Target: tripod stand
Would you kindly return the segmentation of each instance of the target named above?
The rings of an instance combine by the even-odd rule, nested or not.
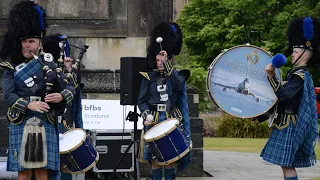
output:
[[[117,163],[115,167],[110,175],[107,180],[111,180],[116,172],[116,171],[121,163],[126,154],[127,154],[132,146],[133,144],[134,148],[134,152],[133,150],[134,156],[134,180],[140,180],[139,161],[137,161],[137,156],[139,144],[139,141],[137,135],[137,125],[139,113],[138,115],[137,110],[137,105],[134,105],[134,112],[130,111],[126,119],[132,122],[133,120],[134,124],[134,137],[132,142],[131,140],[131,142]]]

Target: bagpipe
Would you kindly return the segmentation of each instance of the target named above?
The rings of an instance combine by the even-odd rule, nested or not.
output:
[[[70,46],[72,46],[81,49],[81,50],[77,58],[72,65],[70,72],[68,69],[64,68],[64,71],[67,75],[68,79],[73,81],[75,85],[75,87],[79,90],[83,88],[83,85],[81,83],[80,66],[80,62],[82,59],[85,52],[87,52],[87,50],[89,47],[86,43],[83,48],[80,48],[76,46],[70,44]],[[78,85],[80,85],[79,89],[78,86]],[[77,89],[76,90],[78,93]]]
[[[67,42],[67,38],[64,36],[60,36],[61,41],[59,43],[60,51],[60,55],[59,59],[55,60],[52,54],[43,52],[39,57],[33,54],[34,58],[41,64],[42,68],[45,73],[45,82],[46,86],[45,95],[53,93],[61,93],[68,85],[71,81],[76,90],[79,83],[79,79],[76,74],[76,72],[79,76],[80,70],[80,62],[84,54],[88,50],[89,46],[85,44],[83,48],[72,45]],[[81,49],[81,50],[75,62],[71,67],[70,72],[64,65],[64,57],[68,57],[69,53],[66,53],[66,50],[69,51],[69,49],[66,45],[75,47]],[[50,110],[48,114],[51,117],[59,116],[65,112],[67,101],[63,101],[59,103],[48,103]]]
[[[81,50],[77,58],[72,65],[70,72],[68,69],[64,68],[64,72],[67,73],[71,73],[69,74],[75,73],[79,73],[80,71],[80,62],[82,59],[85,52],[87,52],[87,50],[89,47],[86,43],[83,48],[71,44],[67,41],[67,37],[65,36],[60,36],[58,37],[62,40],[59,42],[60,52],[60,58],[57,60],[58,62],[59,67],[64,67],[64,57],[68,57],[70,54],[70,50],[69,46],[71,46]]]
[[[39,56],[39,57],[33,54],[34,58],[35,59],[41,64],[42,68],[45,73],[45,85],[46,83],[45,95],[47,95],[53,93],[58,93],[64,90],[68,82],[62,71],[62,69],[57,66],[54,62],[54,59],[51,53],[44,53],[44,54]],[[65,108],[66,103],[64,102],[60,102],[62,103],[49,103],[47,104],[51,107],[50,108],[48,115],[51,117],[57,116],[63,113]]]
[[[85,52],[86,52],[89,47],[87,44],[84,44],[83,48],[70,44],[65,36],[59,36],[60,40],[59,42],[60,54],[58,59],[58,63],[63,70],[63,71],[66,75],[69,82],[72,82],[74,87],[75,87],[75,93],[71,105],[67,106],[65,113],[62,116],[63,123],[65,124],[65,129],[68,130],[73,126],[78,127],[82,127],[82,123],[81,110],[82,110],[81,103],[81,92],[80,92],[83,87],[83,84],[81,83],[80,64],[81,61]],[[76,59],[77,60],[68,59],[72,60],[72,64],[69,68],[64,66],[64,57],[70,58],[70,47],[73,47],[81,50],[78,55]]]

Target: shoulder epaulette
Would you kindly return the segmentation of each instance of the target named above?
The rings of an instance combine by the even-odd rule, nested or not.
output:
[[[140,71],[138,72],[142,75],[147,79],[150,80],[150,78],[148,74],[148,72],[140,72]]]
[[[14,68],[10,62],[0,62],[0,66],[5,67],[3,68],[8,68],[14,70]]]
[[[304,70],[302,69],[300,70],[299,70],[293,73],[295,75],[297,75],[304,80]]]

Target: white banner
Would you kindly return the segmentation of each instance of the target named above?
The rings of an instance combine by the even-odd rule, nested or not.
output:
[[[18,173],[16,172],[12,172],[6,171],[7,164],[6,160],[5,162],[0,162],[0,179],[9,179],[7,180],[12,179],[12,180],[14,179],[18,179]]]
[[[134,106],[126,106],[120,105],[120,100],[100,100],[86,99],[82,99],[82,107],[83,127],[84,129],[99,130],[104,130],[127,129],[134,129],[134,122],[129,121],[125,120],[127,116],[130,111],[134,111]],[[142,118],[139,116],[137,124],[139,129],[143,128],[142,122]],[[140,114],[138,107],[137,108],[137,113]]]

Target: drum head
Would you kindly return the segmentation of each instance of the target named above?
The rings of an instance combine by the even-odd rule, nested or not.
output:
[[[261,48],[249,45],[240,46],[234,47],[223,52],[213,61],[209,69],[207,79],[207,90],[213,102],[220,108],[227,113],[236,117],[247,118],[255,117],[263,114],[269,110],[276,102],[277,98],[268,80],[265,70],[266,65],[270,63],[272,56]],[[276,69],[276,75],[280,81],[281,79],[280,69]]]
[[[177,124],[179,124],[179,121],[176,119],[170,119],[165,121],[164,121],[158,124],[153,127],[148,131],[146,133],[144,137],[144,138],[146,141],[154,139],[156,140],[161,138],[166,134],[164,133],[169,133],[173,131],[176,127]]]
[[[74,129],[66,132],[61,136],[63,137],[59,137],[59,151],[62,152],[71,151],[80,144],[86,139],[86,134],[83,130],[79,129]]]

